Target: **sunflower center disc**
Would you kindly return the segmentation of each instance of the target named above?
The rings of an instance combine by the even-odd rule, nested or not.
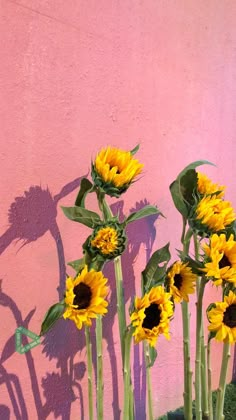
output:
[[[73,305],[78,305],[78,309],[85,309],[90,305],[92,294],[90,287],[82,282],[75,286],[73,290],[73,291],[75,295],[73,302]]]
[[[180,289],[182,285],[183,279],[181,275],[182,274],[175,274],[174,279],[174,284],[177,289],[180,290]]]
[[[225,267],[227,266],[231,266],[231,264],[227,256],[224,254],[222,258],[219,263],[219,265],[220,269]]]
[[[147,308],[146,308],[144,312],[146,317],[145,318],[142,324],[142,327],[145,328],[152,330],[152,328],[158,326],[160,322],[160,318],[161,312],[158,305],[154,303],[153,303]]]
[[[224,324],[231,328],[232,328],[236,327],[236,304],[231,304],[226,310],[224,314],[223,320]]]

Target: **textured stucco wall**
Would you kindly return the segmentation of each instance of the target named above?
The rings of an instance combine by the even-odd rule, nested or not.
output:
[[[23,419],[88,418],[84,337],[64,321],[41,344],[25,356],[15,353],[13,336],[16,325],[24,325],[35,332],[39,331],[42,318],[48,307],[58,299],[57,287],[63,285],[66,262],[80,257],[81,245],[88,234],[88,230],[65,219],[59,205],[72,205],[81,177],[88,173],[91,159],[99,148],[108,144],[130,149],[139,142],[142,146],[138,156],[145,165],[144,175],[124,197],[125,203],[120,202],[120,209],[126,213],[146,201],[157,204],[167,218],[141,223],[130,228],[130,245],[125,257],[125,292],[127,303],[134,292],[134,279],[136,275],[136,289],[139,294],[140,273],[150,252],[170,240],[173,259],[179,244],[181,219],[172,205],[168,187],[179,171],[189,162],[199,159],[208,159],[218,166],[205,169],[215,180],[228,185],[227,196],[236,207],[234,175],[236,119],[236,2],[232,0],[122,0],[1,0],[0,39],[1,62],[0,69],[1,180],[0,221],[0,277],[3,281],[0,297],[0,418]],[[182,403],[182,349],[180,308],[177,308],[172,327],[172,341],[168,342],[161,338],[158,344],[158,361],[152,372],[156,416]],[[112,296],[110,314],[104,322],[104,364],[106,368],[105,397],[105,420],[118,419],[122,396],[119,390],[121,378],[117,322],[114,318],[115,302]],[[137,420],[145,420],[144,388],[140,345],[134,349],[135,371],[135,395],[139,400]],[[222,345],[214,345],[214,386],[217,378],[217,366]],[[105,269],[112,285],[114,281],[112,266]],[[208,288],[208,302],[217,296],[215,290]]]

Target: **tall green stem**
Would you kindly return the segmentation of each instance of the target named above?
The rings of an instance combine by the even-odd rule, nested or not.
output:
[[[201,420],[202,418],[202,411],[201,394],[202,390],[201,381],[201,346],[202,324],[202,303],[204,290],[205,286],[205,282],[204,278],[202,278],[199,286],[197,306],[197,314],[196,337],[196,347],[195,370],[195,389],[196,411],[196,420]]]
[[[224,343],[223,351],[221,368],[219,386],[217,392],[216,413],[215,413],[217,420],[224,420],[224,415],[223,411],[224,407],[224,400],[226,384],[227,370],[230,357],[230,344],[228,343]]]
[[[93,395],[92,382],[93,384],[92,377],[92,354],[91,345],[90,328],[86,326],[85,327],[86,349],[87,353],[87,362],[88,382],[88,391],[89,411],[89,420],[93,420]]]
[[[99,315],[96,321],[96,335],[97,357],[97,418],[98,420],[102,420],[103,418],[103,391],[104,387],[103,380],[103,370],[102,349],[102,317],[103,316]]]
[[[207,358],[208,376],[208,397],[209,415],[209,420],[213,420],[213,412],[212,395],[212,387],[211,372],[212,374],[211,365],[211,352],[210,354],[211,346],[211,341],[209,338],[207,348]]]
[[[182,309],[182,314],[183,336],[183,345],[184,367],[184,412],[186,420],[192,420],[192,376],[190,354],[190,337],[189,324],[189,320],[190,314],[189,316],[188,302],[183,301],[181,305]],[[190,242],[192,235],[192,231],[193,230],[189,229],[186,234],[186,221],[183,217],[183,230],[181,239],[183,246],[183,252],[186,256],[189,250]]]
[[[151,368],[149,367],[150,363],[150,360],[149,347],[146,341],[144,341],[144,351],[145,355],[146,373],[147,390],[148,396],[148,404],[149,420],[154,420],[153,409],[152,391],[151,378]]]
[[[130,396],[131,379],[130,368],[130,352],[132,340],[132,329],[126,331],[125,338],[125,342],[124,340],[125,345],[124,350],[125,350],[124,355],[124,405],[123,416],[123,420],[132,420],[132,417],[130,417],[130,413],[132,415]]]

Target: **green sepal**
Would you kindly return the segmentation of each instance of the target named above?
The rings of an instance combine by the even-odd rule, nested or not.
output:
[[[86,209],[82,207],[78,207],[76,206],[74,207],[61,207],[66,217],[71,220],[79,223],[83,224],[88,227],[93,228],[98,224],[102,222],[99,215],[95,212]]]
[[[227,297],[229,293],[231,290],[236,296],[236,286],[235,288],[234,283],[231,283],[227,282],[227,285],[224,287],[223,292],[223,299],[226,295]]]
[[[215,165],[208,161],[204,160],[200,160],[192,163],[183,169],[174,182],[170,186],[170,190],[174,204],[178,211],[183,215],[186,220],[189,214],[189,211],[194,202],[194,194],[197,190],[197,174],[195,170],[200,165],[206,164]]]
[[[216,331],[210,331],[208,335],[208,345],[210,341],[214,338],[215,338],[216,334]]]
[[[149,358],[150,362],[148,363],[146,367],[149,368],[151,368],[154,364],[156,360],[157,356],[157,352],[156,348],[150,345],[149,346],[148,350],[149,352]]]
[[[64,301],[62,301],[51,306],[47,312],[42,323],[41,328],[40,336],[44,335],[47,332],[51,329],[57,320],[61,318],[64,312],[66,307]]]
[[[142,273],[142,282],[143,292],[147,293],[152,287],[157,286],[163,284],[165,280],[166,270],[167,265],[171,257],[169,249],[169,242],[165,246],[159,249],[153,253],[145,268]]]
[[[215,303],[211,303],[211,305],[210,303],[206,310],[206,313],[208,321],[210,322],[209,318],[208,317],[208,312],[212,309],[216,307],[216,304]]]
[[[126,225],[132,222],[149,216],[154,215],[159,215],[163,216],[163,214],[159,211],[157,207],[150,205],[148,205],[139,210],[130,214],[124,222],[124,225]]]
[[[85,264],[85,259],[83,256],[83,258],[69,262],[66,264],[72,267],[77,273],[81,271],[84,268]]]
[[[75,202],[75,206],[78,206],[84,208],[85,206],[85,199],[88,193],[89,193],[95,190],[94,189],[93,185],[87,178],[83,178],[81,181],[79,193],[78,194]]]
[[[131,155],[135,155],[138,151],[140,146],[139,147],[139,143],[135,148],[130,151]]]

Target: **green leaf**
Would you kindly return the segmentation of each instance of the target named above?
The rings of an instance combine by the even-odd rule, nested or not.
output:
[[[154,364],[157,357],[157,353],[156,348],[149,345],[149,363],[147,365],[148,368],[151,368]]]
[[[45,316],[41,326],[41,330],[40,335],[43,335],[51,329],[57,320],[61,318],[65,310],[65,304],[60,302],[51,306],[47,312]]]
[[[188,214],[188,208],[183,199],[183,197],[181,191],[181,187],[180,183],[176,180],[169,186],[172,197],[174,203],[177,210],[186,218],[187,218]]]
[[[143,218],[152,215],[161,215],[163,216],[156,206],[147,205],[141,209],[135,212],[130,214],[127,218],[124,223],[126,225],[132,222]]]
[[[136,154],[139,149],[140,145],[139,147],[139,143],[135,148],[130,151],[130,152],[132,155]]]
[[[195,169],[199,166],[204,164],[215,165],[208,161],[204,160],[200,160],[194,162],[190,164],[182,170],[174,182],[170,186],[170,190],[174,204],[178,211],[187,219],[189,211],[188,204],[193,204],[193,192],[196,187],[197,183],[197,175]]]
[[[150,290],[151,287],[159,285],[163,283],[165,279],[166,269],[168,263],[171,257],[169,249],[169,243],[163,247],[153,253],[142,274],[144,291],[146,292]],[[162,264],[161,266],[159,265]]]
[[[192,268],[191,269],[193,273],[198,275],[199,276],[203,276],[203,271],[200,269],[204,268],[204,263],[199,261],[197,261],[193,259],[188,255],[187,255],[182,251],[178,251],[178,254],[182,262],[187,263],[188,263],[188,266]]]
[[[67,263],[67,265],[71,266],[77,273],[81,271],[83,268],[85,264],[85,260],[84,258],[80,258],[82,259],[75,260]]]
[[[81,223],[88,227],[93,228],[99,223],[101,223],[101,221],[100,216],[96,213],[92,211],[88,210],[84,208],[75,206],[76,207],[61,207],[66,217],[71,220],[76,222]]]
[[[88,193],[93,191],[93,185],[87,178],[83,178],[81,181],[79,193],[78,194],[75,202],[75,206],[83,207],[84,209],[85,205],[85,199]]]

